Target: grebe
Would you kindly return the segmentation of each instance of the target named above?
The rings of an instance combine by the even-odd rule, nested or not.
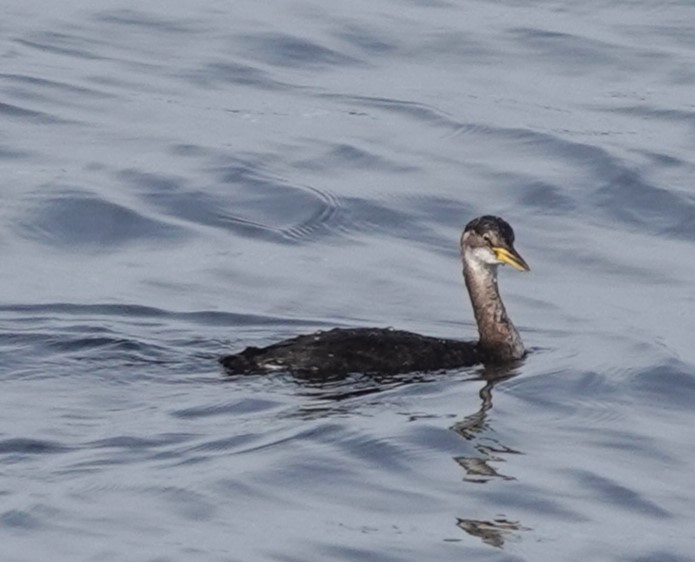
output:
[[[351,373],[378,374],[392,374],[444,370],[484,363],[505,363],[521,359],[526,352],[519,334],[509,318],[499,293],[497,282],[497,269],[499,265],[508,264],[521,271],[529,271],[529,266],[515,249],[513,228],[505,221],[498,217],[487,215],[476,218],[467,224],[460,239],[460,246],[464,280],[470,297],[479,333],[479,342],[468,342],[424,336],[415,333],[387,328],[338,328],[295,337],[263,348],[249,347],[238,353],[220,358],[220,362],[228,374],[260,374],[280,371],[302,375],[339,376]]]

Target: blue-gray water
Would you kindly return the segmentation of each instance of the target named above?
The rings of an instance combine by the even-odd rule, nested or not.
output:
[[[685,562],[695,550],[695,289],[695,6],[686,2],[362,1],[108,2],[34,0],[4,6],[0,30],[0,553],[2,561],[304,561],[522,560]],[[215,361],[222,353],[329,326],[390,326],[450,337],[476,337],[460,274],[456,243],[463,224],[483,212],[508,218],[532,273],[501,270],[501,286],[510,313],[533,352],[514,372],[497,376],[474,368],[444,374],[377,380],[357,376],[322,384],[281,375],[225,380]]]

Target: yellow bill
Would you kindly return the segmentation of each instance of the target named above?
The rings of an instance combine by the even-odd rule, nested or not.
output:
[[[522,271],[530,271],[530,268],[523,258],[512,248],[512,249],[497,246],[492,248],[498,260],[515,268]]]

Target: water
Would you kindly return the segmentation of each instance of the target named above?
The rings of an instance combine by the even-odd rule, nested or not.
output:
[[[4,562],[44,560],[255,561],[567,560],[680,562],[693,559],[695,506],[694,369],[695,194],[694,9],[689,2],[362,2],[146,2],[49,2],[39,0],[3,7],[0,47],[0,249],[3,267],[0,277],[0,547]],[[500,272],[505,303],[533,354],[513,372],[470,370],[376,380],[358,376],[321,383],[282,375],[227,380],[215,362],[222,353],[329,326],[388,325],[434,335],[474,338],[475,330],[460,277],[456,240],[464,223],[482,213],[497,213],[510,221],[532,273]]]

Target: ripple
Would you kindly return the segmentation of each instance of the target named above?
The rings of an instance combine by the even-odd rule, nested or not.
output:
[[[412,453],[388,439],[372,435],[364,431],[352,431],[347,428],[340,428],[339,431],[331,431],[328,436],[323,431],[319,441],[332,448],[337,449],[338,455],[360,461],[369,465],[404,474],[408,472],[409,460]]]
[[[298,67],[313,68],[335,66],[355,65],[359,62],[352,57],[326,47],[305,38],[283,33],[255,33],[241,37],[248,56],[252,58],[277,67]]]
[[[385,552],[380,548],[362,548],[354,546],[327,544],[319,544],[314,546],[317,558],[327,560],[363,561],[376,562],[405,562],[413,559],[406,554],[399,554],[396,552]],[[284,554],[279,553],[275,560],[286,562],[305,562],[305,558],[300,557],[296,558],[286,558]],[[359,531],[363,534],[368,534],[379,530],[363,526]],[[397,535],[404,533],[396,528],[390,530]]]
[[[118,173],[119,178],[137,187],[149,207],[157,214],[175,221],[185,221],[207,228],[223,229],[239,236],[282,244],[303,244],[329,241],[354,243],[357,235],[379,233],[402,241],[407,240],[450,256],[456,253],[456,245],[451,241],[448,229],[443,235],[438,232],[450,227],[459,230],[462,217],[471,212],[460,200],[435,195],[419,194],[381,200],[371,197],[339,196],[324,188],[317,188],[309,184],[295,185],[269,170],[268,162],[273,156],[261,154],[251,158],[216,158],[225,162],[206,166],[205,172],[215,174],[217,183],[216,193],[189,188],[175,178],[131,170]],[[390,173],[407,173],[411,166],[392,161],[352,145],[334,144],[318,156],[293,162],[293,166],[304,169],[347,167],[372,168]],[[197,157],[208,155],[186,147],[186,154]]]
[[[170,414],[174,416],[185,419],[190,418],[194,419],[238,414],[263,412],[277,408],[278,404],[274,401],[259,399],[247,398],[242,400],[221,404],[212,404],[204,406],[187,408],[175,411]]]
[[[25,236],[46,245],[73,250],[78,249],[98,251],[107,246],[115,247],[140,240],[153,241],[167,241],[179,240],[187,235],[183,228],[147,217],[132,209],[91,195],[73,192],[65,194],[61,197],[49,198],[33,205],[20,222],[20,228]]]
[[[604,183],[596,188],[595,194],[610,217],[628,225],[657,234],[667,234],[676,238],[695,240],[695,198],[683,193],[678,193],[650,182],[639,171],[616,165],[605,171]]]
[[[21,314],[22,318],[14,318],[13,321],[29,322],[36,322],[61,315],[69,317],[80,316],[86,317],[95,316],[105,316],[119,318],[179,319],[202,325],[232,326],[245,325],[263,326],[268,325],[290,325],[305,326],[307,321],[279,316],[212,311],[200,311],[186,312],[172,311],[144,305],[123,303],[119,304],[103,303],[88,304],[72,303],[45,303],[43,304],[20,304],[0,305],[0,312]],[[30,313],[34,316],[29,318],[22,315]],[[318,321],[317,326],[324,325]]]
[[[69,121],[41,111],[29,109],[12,104],[9,104],[0,102],[0,115],[10,118],[18,118],[27,121],[43,124],[56,124],[69,123]]]
[[[34,76],[30,74],[20,74],[0,73],[0,79],[7,82],[12,83],[24,88],[21,93],[28,95],[33,99],[39,99],[43,101],[49,101],[54,104],[71,105],[84,104],[87,98],[102,100],[103,99],[114,99],[115,95],[89,87],[80,86],[63,81]]]
[[[29,39],[15,39],[16,43],[25,47],[60,55],[65,55],[78,58],[85,60],[99,60],[104,58],[94,53],[94,46],[93,42],[86,38],[80,37],[73,34],[55,31],[39,31],[31,34]]]
[[[170,34],[174,35],[179,41],[182,35],[196,33],[201,30],[190,19],[176,19],[159,14],[132,9],[116,9],[102,11],[91,17],[96,21],[121,26],[132,32],[133,29],[140,27],[147,31]]]
[[[40,305],[26,304],[0,305],[0,351],[7,358],[0,367],[0,372],[14,372],[14,376],[23,379],[50,379],[58,372],[67,370],[70,374],[83,372],[88,366],[92,377],[101,376],[110,385],[141,383],[147,378],[164,376],[171,384],[187,382],[185,378],[171,376],[206,371],[215,382],[219,380],[217,359],[224,350],[240,344],[237,339],[216,339],[219,327],[232,328],[232,335],[246,325],[257,330],[261,327],[276,327],[295,325],[306,329],[323,327],[323,323],[288,318],[209,311],[179,312],[137,305],[48,303]],[[214,410],[198,412],[200,417],[215,415]],[[114,372],[114,365],[120,365]]]
[[[333,94],[320,94],[320,97],[331,99],[363,107],[371,107],[395,113],[421,121],[433,126],[447,129],[456,134],[460,133],[464,124],[447,115],[439,109],[424,103],[405,100],[357,95]]]
[[[54,441],[41,440],[24,438],[13,438],[11,439],[0,440],[0,454],[35,455],[64,453],[73,449]]]
[[[524,191],[522,202],[534,204],[539,200],[537,195],[549,195],[548,207],[562,214],[582,208],[591,208],[593,214],[597,214],[610,224],[618,223],[643,232],[690,240],[695,237],[695,199],[686,192],[680,192],[652,182],[642,170],[618,157],[599,145],[575,142],[557,135],[526,130],[494,129],[487,134],[508,136],[512,135],[544,150],[546,154],[553,154],[560,160],[585,169],[588,165],[594,188],[580,192],[563,188],[563,194],[554,186],[534,181],[530,182],[530,195]],[[672,159],[668,165],[675,165]]]
[[[656,366],[631,373],[628,387],[631,395],[636,396],[644,405],[651,404],[654,408],[665,409],[673,412],[676,408],[680,408],[684,411],[691,411],[695,400],[695,376],[693,376],[693,367],[675,359],[671,359]]]
[[[564,501],[562,497],[548,497],[557,495],[557,491],[538,486],[526,484],[516,481],[513,488],[503,487],[497,487],[493,489],[481,489],[480,495],[488,502],[497,505],[503,505],[507,508],[512,508],[516,511],[524,511],[537,516],[543,516],[556,521],[563,521],[571,523],[586,522],[591,519],[577,509],[575,505]]]
[[[150,438],[146,438],[129,435],[118,435],[86,443],[85,446],[90,449],[126,449],[130,450],[149,449],[184,443],[192,438],[193,434],[183,433],[166,433]]]
[[[568,470],[567,472],[573,476],[583,493],[593,495],[597,501],[609,502],[612,506],[643,515],[655,518],[674,518],[673,514],[653,502],[646,499],[637,491],[604,476],[585,470]]]
[[[615,64],[620,52],[624,56],[628,49],[620,49],[618,45],[614,44],[609,45],[599,40],[568,33],[551,31],[535,28],[516,27],[508,30],[509,34],[513,36],[518,43],[536,51],[537,55],[541,56],[563,65],[571,64],[573,69],[586,71],[586,67],[603,67]]]
[[[230,190],[219,196],[197,190],[190,190],[169,178],[132,171],[124,172],[120,175],[131,183],[150,187],[144,195],[148,203],[157,207],[160,213],[206,227],[221,228],[240,236],[288,244],[308,242],[331,232],[331,226],[340,212],[340,202],[330,192],[307,186],[292,185],[281,179],[263,172],[259,163],[236,160],[224,165],[219,165],[211,170]]]
[[[341,27],[336,34],[339,38],[349,43],[352,47],[357,48],[369,56],[382,55],[397,52],[399,45],[395,40],[387,38],[383,30],[371,29],[366,25],[347,24]]]
[[[667,109],[654,107],[647,105],[623,105],[621,106],[600,106],[598,108],[610,113],[620,113],[628,115],[634,115],[646,119],[659,119],[681,123],[687,123],[691,125],[695,125],[695,111],[680,109],[669,108]]]
[[[526,207],[537,208],[539,212],[546,213],[553,212],[557,214],[566,214],[575,212],[579,205],[572,197],[566,194],[562,186],[552,184],[540,181],[530,182],[525,184],[525,188],[520,198],[522,204]]]
[[[66,338],[65,337],[57,338],[55,336],[50,338],[46,342],[47,346],[55,351],[71,353],[107,349],[115,351],[132,352],[142,352],[146,350],[151,351],[152,346],[149,346],[138,340],[115,337],[96,336],[88,337]]]
[[[623,392],[620,381],[612,380],[606,374],[591,372],[569,373],[565,372],[558,376],[546,376],[523,380],[516,379],[510,383],[508,388],[516,396],[529,402],[534,410],[552,414],[554,421],[568,427],[577,424],[584,428],[588,426],[599,428],[604,427],[606,422],[622,418],[623,414],[619,406]]]
[[[290,84],[279,80],[273,77],[267,71],[248,64],[228,61],[208,63],[205,67],[187,73],[186,77],[198,86],[202,84],[230,84],[263,90],[289,90],[295,88]]]
[[[31,156],[31,152],[14,148],[11,148],[0,145],[0,160],[13,160],[27,158]]]
[[[632,562],[652,562],[657,560],[660,562],[691,562],[691,556],[680,556],[664,550],[653,550],[646,553],[642,553],[628,559]],[[622,559],[627,562],[628,558],[626,557]]]
[[[355,169],[379,171],[389,173],[406,173],[418,171],[419,167],[412,164],[403,164],[358,147],[352,144],[340,143],[334,143],[327,146],[323,143],[320,154],[314,157],[297,162],[295,166],[302,169],[327,172],[342,168],[351,171]]]
[[[0,524],[4,527],[27,530],[35,530],[41,528],[43,526],[39,519],[27,511],[12,509],[1,513],[0,514]]]

